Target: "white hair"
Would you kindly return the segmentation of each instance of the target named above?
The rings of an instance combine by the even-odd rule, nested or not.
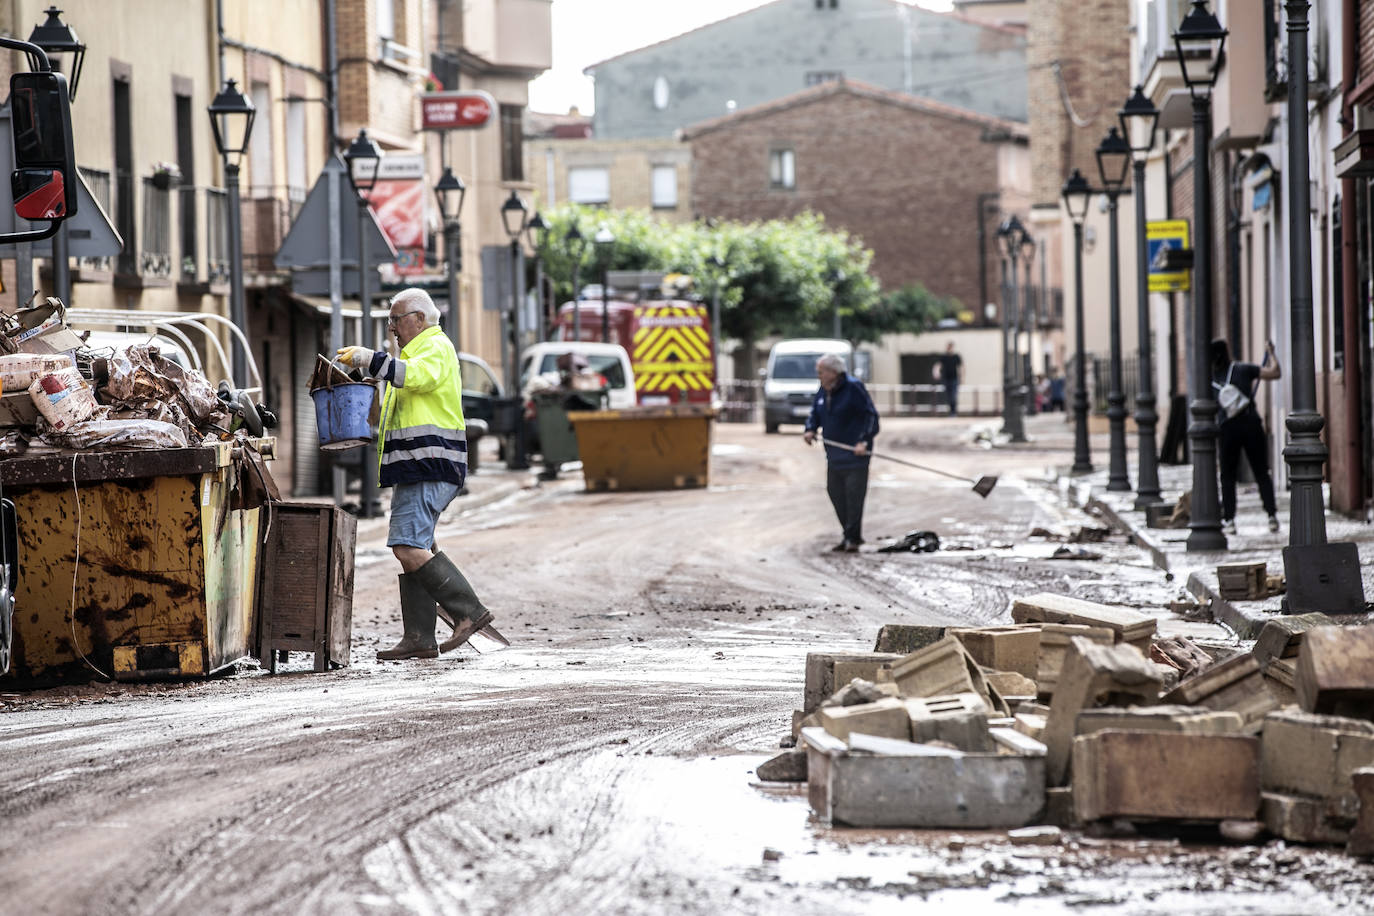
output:
[[[840,374],[847,372],[847,367],[845,359],[840,355],[836,353],[826,353],[817,359],[817,368],[823,367]]]
[[[390,305],[402,304],[410,310],[417,310],[423,314],[425,326],[429,327],[438,325],[440,318],[439,310],[427,292],[420,288],[412,287],[403,290],[395,295],[390,301]]]

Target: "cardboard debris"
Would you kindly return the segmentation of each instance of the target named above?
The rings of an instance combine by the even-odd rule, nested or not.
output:
[[[1308,712],[1358,717],[1365,719],[1374,718],[1374,627],[1349,627],[1321,626],[1306,630],[1298,656],[1295,688],[1299,705]]]
[[[1073,796],[1076,816],[1084,822],[1107,818],[1214,820],[1255,818],[1260,809],[1259,740],[1239,735],[1203,735],[1163,732],[1105,731],[1077,737],[1073,744]]]

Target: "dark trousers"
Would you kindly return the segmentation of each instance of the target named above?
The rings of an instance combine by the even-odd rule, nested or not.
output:
[[[959,385],[958,381],[946,381],[944,384],[945,391],[944,392],[946,402],[948,406],[950,415],[958,415],[958,389]]]
[[[843,531],[844,540],[854,544],[862,543],[862,519],[868,479],[868,463],[859,466],[838,468],[828,465],[827,478],[827,491]]]
[[[1267,442],[1261,418],[1252,410],[1247,410],[1241,414],[1220,424],[1218,447],[1222,492],[1222,516],[1224,520],[1234,519],[1236,509],[1236,483],[1240,459],[1243,452],[1256,478],[1265,512],[1273,516],[1277,511],[1273,483],[1268,464]]]

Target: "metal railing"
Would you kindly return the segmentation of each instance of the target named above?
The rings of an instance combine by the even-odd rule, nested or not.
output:
[[[145,278],[169,278],[172,272],[171,223],[171,192],[169,188],[157,186],[151,178],[142,179],[144,200],[141,244],[139,250],[138,272]]]
[[[881,416],[939,416],[948,414],[948,405],[944,387],[939,384],[885,384],[871,383],[866,386]],[[717,386],[721,422],[763,422],[763,382],[759,380],[730,380]],[[1000,414],[1002,407],[1001,385],[974,385],[960,384],[958,391],[958,406],[960,415],[989,416]]]
[[[82,167],[78,168],[92,195],[107,215],[112,214],[113,190],[112,177],[110,171]],[[100,271],[108,271],[112,269],[112,258],[108,256],[84,257],[77,259],[77,268]]]
[[[196,197],[198,189],[193,186],[183,186],[177,190],[179,228],[181,279],[186,282],[195,282],[198,278],[199,259],[198,254],[197,222],[198,210]]]
[[[207,230],[206,281],[210,283],[227,283],[230,276],[230,262],[227,229],[227,191],[220,188],[205,188]]]

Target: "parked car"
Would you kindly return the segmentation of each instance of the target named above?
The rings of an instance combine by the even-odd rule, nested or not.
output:
[[[636,403],[635,374],[628,354],[624,347],[618,344],[584,341],[561,340],[538,343],[526,349],[522,355],[519,374],[521,391],[526,392],[533,376],[547,373],[556,374],[558,357],[570,353],[581,354],[587,361],[589,370],[601,374],[607,381],[610,409],[632,408]]]
[[[766,433],[777,433],[782,424],[804,424],[810,412],[812,399],[819,386],[816,371],[816,360],[826,353],[837,353],[852,364],[853,347],[845,340],[808,338],[779,341],[770,351],[766,368],[763,373],[764,424]]]

